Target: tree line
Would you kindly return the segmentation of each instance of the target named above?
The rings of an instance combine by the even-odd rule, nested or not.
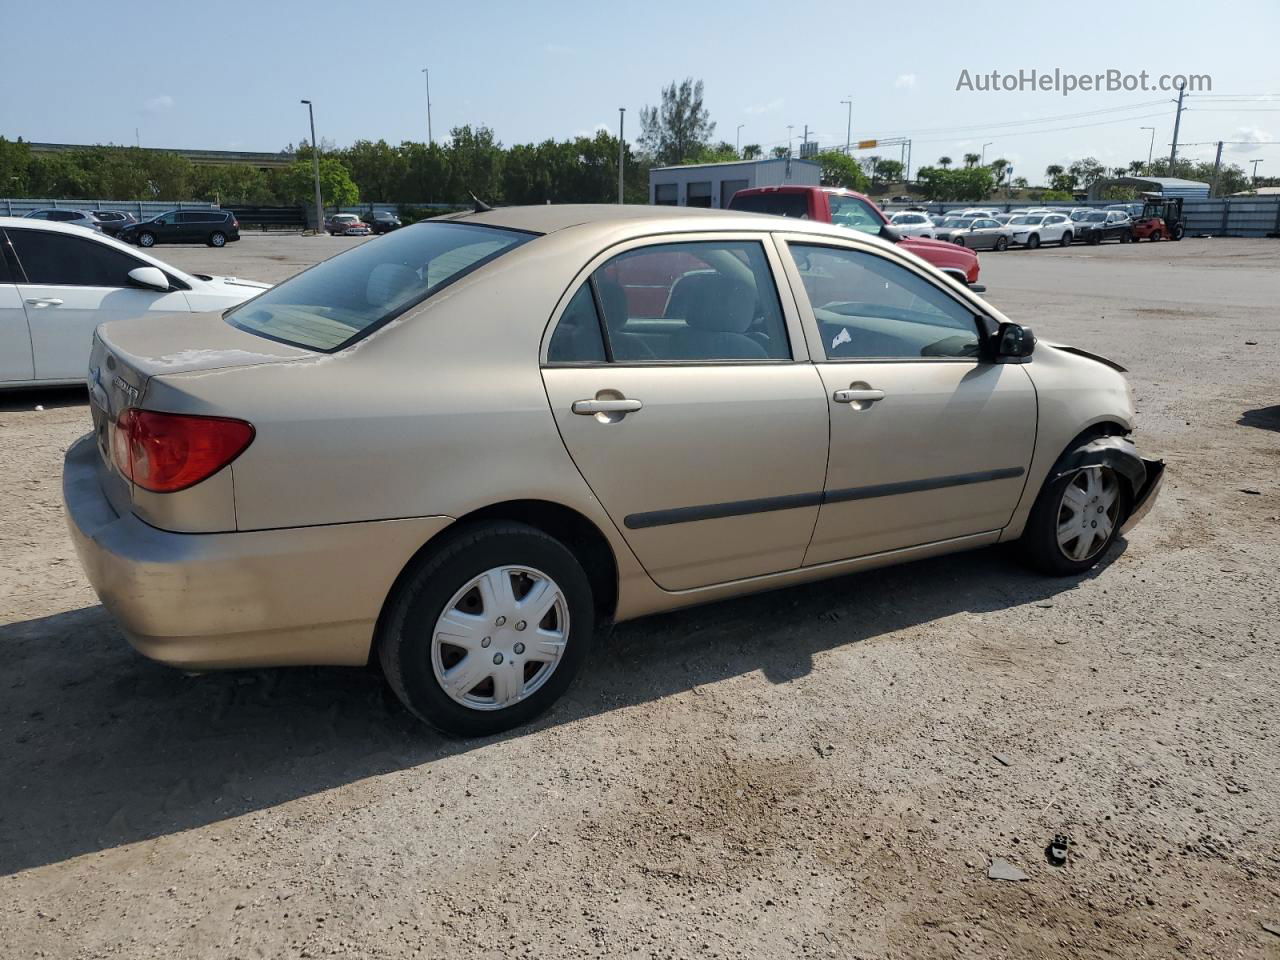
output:
[[[321,189],[327,206],[351,206],[361,202],[467,204],[473,196],[491,204],[611,202],[617,198],[619,139],[602,129],[591,136],[504,146],[488,127],[463,125],[442,142],[359,140],[347,147],[320,146]],[[314,192],[311,144],[284,148],[296,158],[289,168],[262,170],[242,164],[198,165],[175,153],[136,147],[96,146],[49,154],[35,154],[27,143],[0,138],[0,196],[129,200],[203,200],[229,205],[287,205],[311,202]],[[735,145],[715,138],[716,125],[705,106],[703,81],[686,78],[663,87],[658,104],[642,108],[637,146],[623,145],[624,193],[627,203],[647,203],[649,170],[655,166],[762,158],[766,154],[759,144]],[[920,168],[907,188],[929,200],[983,201],[1000,192],[1029,192],[1034,200],[1068,199],[1105,177],[1125,175],[1176,176],[1212,182],[1212,164],[1180,160],[1171,174],[1167,161],[1129,163],[1127,167],[1108,169],[1091,156],[1045,169],[1046,186],[1033,188],[1024,177],[1012,178],[1007,159],[984,163],[979,154],[968,153],[959,166],[948,155]],[[837,149],[816,154],[823,183],[873,193],[904,181],[902,162],[874,155],[857,159]],[[1249,181],[1241,167],[1226,164],[1218,173],[1218,194],[1247,190]],[[1114,187],[1107,199],[1124,199],[1134,191]],[[771,148],[772,156],[787,157],[790,145]]]

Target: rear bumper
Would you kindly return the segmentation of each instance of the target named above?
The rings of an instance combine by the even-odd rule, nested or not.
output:
[[[63,479],[64,506],[72,540],[91,585],[137,651],[153,659],[189,669],[315,664],[360,665],[368,660],[377,617],[397,576],[422,545],[452,522],[450,517],[435,517],[217,534],[181,534],[159,530],[128,514],[116,514],[98,480],[99,456],[91,435],[74,443],[65,456]]]
[[[1133,506],[1120,531],[1125,534],[1145,517],[1157,499],[1164,479],[1165,466],[1163,460],[1153,460],[1143,459],[1146,470],[1146,480],[1135,498]]]

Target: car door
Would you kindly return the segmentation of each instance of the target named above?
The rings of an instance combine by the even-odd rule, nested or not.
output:
[[[1045,216],[1041,233],[1042,242],[1060,242],[1072,223],[1068,217],[1057,214]]]
[[[778,254],[766,234],[685,234],[631,241],[599,255],[582,273],[563,299],[543,346],[543,376],[550,404],[566,448],[590,487],[651,577],[666,590],[682,590],[800,567],[817,515],[828,450],[828,413],[821,381],[809,359],[792,296],[777,283]]]
[[[1035,438],[1037,409],[1033,385],[1021,364],[988,362],[979,358],[980,330],[974,306],[950,292],[925,271],[885,253],[792,234],[786,238],[787,265],[828,401],[831,421],[831,445],[823,502],[805,564],[810,565],[961,538],[981,537],[1006,526],[1021,496]]]
[[[999,233],[999,224],[993,220],[984,218],[975,221],[971,229],[971,235],[973,242],[965,244],[975,249],[990,249],[994,247]]]
[[[207,235],[207,215],[196,211],[187,211],[178,213],[178,220],[176,241],[186,243],[203,242]]]
[[[35,380],[72,380],[85,378],[93,331],[100,323],[155,312],[188,312],[188,305],[181,291],[163,292],[133,285],[128,276],[130,269],[150,265],[91,235],[24,227],[7,230],[21,274],[17,287],[24,304],[29,325]]]
[[[180,235],[180,229],[178,221],[178,211],[170,211],[154,219],[149,226],[150,231],[154,234],[158,243],[176,242]]]
[[[31,380],[34,374],[29,327],[21,293],[16,285],[13,269],[13,260],[6,233],[0,229],[0,385]]]

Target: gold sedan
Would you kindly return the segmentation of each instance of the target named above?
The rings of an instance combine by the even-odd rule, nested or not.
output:
[[[67,451],[63,490],[71,530],[89,580],[140,652],[186,669],[379,661],[392,687],[412,712],[448,732],[485,735],[527,721],[565,692],[601,625],[697,603],[1015,539],[1047,574],[1076,574],[1090,567],[1153,502],[1163,466],[1140,458],[1128,439],[1134,416],[1125,380],[1110,360],[1044,343],[925,262],[881,240],[828,225],[727,212],[630,206],[545,206],[501,209],[413,225],[339,255],[226,312],[106,323],[96,332],[89,371],[94,431]]]

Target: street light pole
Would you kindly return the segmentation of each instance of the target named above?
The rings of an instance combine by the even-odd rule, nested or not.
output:
[[[307,105],[310,120],[311,143],[313,158],[313,166],[316,214],[316,234],[323,232],[323,205],[320,180],[319,159],[319,147],[316,139],[313,106],[312,101],[304,99],[299,102]]]
[[[980,166],[985,166],[985,151],[987,146],[993,145],[993,142],[987,142],[982,145],[980,157]]]
[[[426,85],[428,134],[429,146],[433,144],[431,113],[431,104],[429,80],[429,68],[422,68],[421,70],[424,74]]]
[[[1154,137],[1156,132],[1156,127],[1151,127],[1143,126],[1139,129],[1151,131],[1149,147],[1149,152],[1146,172],[1149,173],[1153,158]]]
[[[793,125],[787,125],[788,133],[787,156],[791,156],[792,151],[793,129]]]
[[[851,123],[852,95],[849,95],[849,99],[840,101],[840,103],[847,105],[847,125],[845,155],[848,156],[851,149]]]
[[[624,129],[625,107],[620,107],[619,110],[620,117],[619,122],[619,148],[618,171],[618,205],[624,204],[624,174],[625,152]]]
[[[741,158],[740,132],[745,124],[741,123],[737,125],[735,137],[735,150],[739,158]]]

